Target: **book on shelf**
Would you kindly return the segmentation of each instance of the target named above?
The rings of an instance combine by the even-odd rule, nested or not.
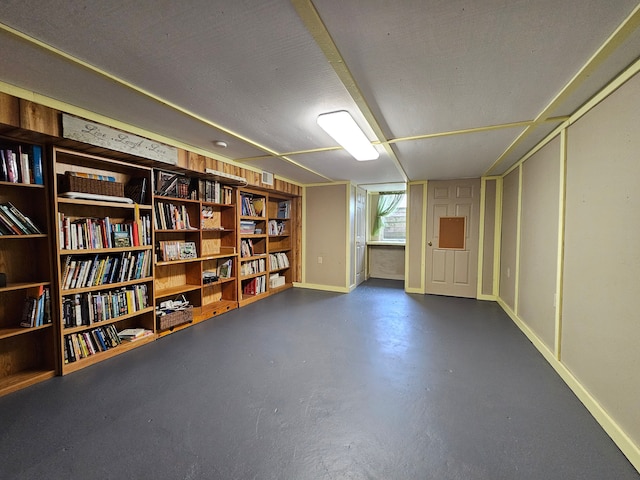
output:
[[[156,196],[162,196],[198,200],[198,189],[197,180],[195,181],[181,174],[159,170],[156,169],[154,191]]]
[[[148,307],[148,291],[146,283],[118,289],[109,290],[101,292],[88,292],[71,295],[63,296],[61,316],[65,328],[87,325],[112,320],[125,315],[130,314]]]
[[[156,229],[167,230],[194,230],[197,228],[191,226],[190,221],[189,214],[185,205],[178,205],[161,201],[156,201],[154,207],[154,225]]]
[[[49,287],[40,286],[32,287],[27,289],[20,326],[29,328],[36,327],[51,323],[50,298],[50,294]]]
[[[218,260],[217,273],[219,278],[223,279],[232,277],[232,273],[233,261],[232,259],[228,259],[224,260]]]
[[[243,282],[242,287],[243,293],[244,295],[253,296],[261,294],[266,292],[266,278],[263,274],[262,276],[256,277]]]
[[[268,227],[269,236],[270,235],[284,235],[286,232],[286,223],[283,221],[273,220],[269,220]]]
[[[144,204],[146,200],[147,188],[147,177],[135,177],[130,179],[124,187],[125,196],[133,200],[137,204]]]
[[[83,172],[71,171],[66,171],[65,174],[66,175],[85,178],[90,179],[104,181],[112,182],[116,182],[116,178],[114,176]]]
[[[42,148],[38,145],[31,146],[25,145],[18,145],[13,147],[0,148],[0,181],[5,181],[13,183],[34,184],[42,185],[44,181],[42,169]]]
[[[172,261],[189,259],[193,259],[197,258],[196,242],[188,241],[159,241],[158,244],[157,250],[160,261]]]
[[[33,223],[29,217],[25,215],[10,202],[0,203],[0,221],[6,229],[8,229],[19,235],[43,234],[43,232]]]
[[[153,331],[142,328],[127,328],[117,333],[121,341],[125,341],[130,342],[142,339],[143,338],[152,335]]]
[[[111,324],[95,328],[87,331],[65,335],[64,338],[64,364],[72,363],[104,351],[117,347],[122,342],[115,326]]]
[[[264,209],[265,201],[264,197],[243,193],[241,196],[241,203],[242,215],[246,216],[259,217],[264,217]]]
[[[245,276],[251,275],[257,273],[266,272],[266,258],[253,259],[255,260],[245,261],[241,262],[240,267],[240,275]]]
[[[254,256],[254,248],[253,243],[251,239],[241,239],[240,248],[240,255],[242,258]]]
[[[62,282],[63,290],[69,290],[130,281],[150,277],[152,256],[149,250],[135,252],[129,251],[118,254],[97,254],[91,257],[83,256],[67,256],[64,261],[65,266],[62,272]]]
[[[81,218],[75,219],[64,214],[64,212],[58,212],[58,226],[61,248],[67,250],[100,249],[118,247],[141,246],[150,245],[151,240],[150,215],[142,216],[137,223],[133,220],[121,223],[112,223],[110,217],[98,218]]]
[[[200,179],[198,183],[199,185],[199,199],[206,202],[224,204],[233,204],[233,189],[220,183],[220,182],[214,180]]]
[[[282,219],[288,219],[290,216],[290,207],[291,203],[288,199],[287,201],[281,201],[278,203],[277,218]]]
[[[278,252],[269,254],[270,262],[270,270],[277,270],[287,268],[290,266],[288,257],[287,257],[286,253],[282,252]]]

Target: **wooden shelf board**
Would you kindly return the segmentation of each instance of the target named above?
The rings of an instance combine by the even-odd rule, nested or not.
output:
[[[199,262],[208,258],[199,257],[195,257],[197,258],[182,259],[178,260],[166,261],[160,261],[155,263],[156,268],[157,267],[162,266],[167,266],[181,264]]]
[[[235,230],[236,229],[222,228],[205,228],[200,230],[203,233],[225,233],[234,232]]]
[[[200,232],[200,229],[196,228],[188,228],[183,229],[154,229],[155,234],[160,233],[196,233]]]
[[[99,206],[123,209],[127,209],[134,210],[137,204],[133,203],[124,203],[104,201],[100,201],[85,199],[76,199],[61,197],[57,198],[58,203],[63,204],[71,204],[93,206]],[[152,206],[144,204],[138,204],[139,210],[152,210]]]
[[[27,239],[42,238],[46,238],[49,236],[46,234],[27,234],[29,235],[21,234],[3,234],[5,235],[0,235],[0,239]]]
[[[239,261],[240,260],[242,262],[250,261],[258,259],[263,258],[263,259],[267,257],[267,254],[265,253],[262,254],[254,255],[250,257],[240,257]]]
[[[212,260],[216,259],[234,257],[238,254],[234,253],[229,253],[219,252],[221,253],[214,254],[210,254],[203,257],[200,257],[200,260],[206,261],[207,260]]]
[[[241,275],[240,278],[241,280],[245,280],[258,277],[267,275],[269,273],[266,271],[261,271],[263,272],[259,272],[247,275]]]
[[[142,245],[144,246],[124,247],[105,248],[99,249],[87,249],[65,250],[60,250],[60,255],[72,255],[95,254],[102,254],[117,253],[133,251],[137,251],[152,250],[153,246],[151,245]]]
[[[110,289],[108,290],[114,289],[125,286],[149,282],[153,281],[153,277],[144,277],[146,278],[136,279],[124,282],[102,284],[95,286],[72,289],[65,290],[61,290],[61,295],[70,295],[78,293],[82,293],[92,291]]]
[[[20,187],[21,188],[29,188],[44,189],[45,187],[44,185],[40,184],[29,184],[13,182],[4,181],[0,181],[0,186]]]
[[[154,195],[153,198],[155,200],[164,200],[170,202],[190,203],[195,204],[199,204],[201,200],[195,200],[191,199],[174,197],[158,195]]]
[[[234,204],[230,204],[220,203],[205,201],[201,201],[202,205],[209,206],[221,207],[226,208],[234,208],[235,206]]]
[[[247,220],[266,221],[267,219],[267,218],[263,216],[251,216],[241,215],[240,218],[242,220]]]
[[[284,271],[289,269],[292,267],[288,266],[290,267],[284,267],[276,269],[273,269],[269,270],[269,273],[276,273]]]
[[[4,287],[0,288],[0,293],[18,290],[25,290],[32,287],[49,286],[51,282],[27,282],[11,283]]]
[[[269,249],[269,252],[270,254],[275,253],[280,253],[292,251],[290,247],[287,248],[283,248]]]
[[[153,335],[146,336],[138,340],[131,342],[123,342],[119,345],[108,350],[91,355],[88,357],[63,365],[63,375],[68,374],[113,357],[141,346],[152,342],[158,338],[158,335],[154,333]]]
[[[69,327],[63,328],[63,334],[66,335],[80,332],[97,328],[118,322],[150,312],[154,312],[154,307],[151,306],[125,315],[120,316],[107,320],[103,321],[95,322],[90,325],[85,325],[73,327]]]
[[[233,277],[228,277],[230,278],[222,278],[215,282],[205,283],[203,283],[202,287],[205,288],[214,286],[234,281],[237,278]]]
[[[179,286],[155,291],[155,298],[162,298],[172,296],[174,296],[188,292],[200,289],[201,285],[184,284]]]
[[[0,378],[0,395],[4,395],[51,378],[55,376],[55,370],[27,370],[15,374]]]
[[[264,233],[258,234],[246,234],[240,233],[240,238],[245,239],[252,239],[259,238],[259,239],[268,237],[266,236],[268,235]]]
[[[269,288],[269,292],[273,294],[277,293],[279,292],[293,287],[293,284],[291,283],[287,283],[279,287]]]
[[[4,328],[0,329],[0,339],[3,339],[26,334],[32,333],[32,332],[48,328],[51,328],[53,324],[49,323],[38,327],[26,327]]]
[[[262,293],[255,295],[245,295],[243,294],[241,299],[238,301],[240,307],[245,306],[249,304],[264,298],[268,296],[270,294],[267,292],[263,293]]]

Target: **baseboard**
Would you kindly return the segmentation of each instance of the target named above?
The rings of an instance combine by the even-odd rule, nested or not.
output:
[[[349,293],[350,289],[347,287],[342,287],[336,286],[315,284],[305,283],[294,283],[294,287],[299,288],[311,289],[316,290],[327,291],[339,293]]]
[[[530,328],[501,298],[497,298],[497,302],[555,370],[620,449],[634,467],[640,472],[640,448],[633,441],[606,411],[602,406],[567,368]]]

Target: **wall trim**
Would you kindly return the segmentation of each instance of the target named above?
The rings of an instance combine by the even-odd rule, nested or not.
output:
[[[324,291],[340,293],[350,293],[349,287],[345,287],[326,285],[315,284],[305,283],[294,283],[294,287],[308,289]]]
[[[531,329],[506,303],[502,298],[498,297],[496,301],[512,320],[560,376],[619,448],[635,468],[640,472],[640,449],[608,413],[603,407],[588,391],[563,363],[557,359],[555,355]]]

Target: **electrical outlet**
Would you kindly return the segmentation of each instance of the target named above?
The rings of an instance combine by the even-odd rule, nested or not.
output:
[[[323,262],[323,258],[322,256],[318,256],[317,260],[318,264],[322,264]]]

